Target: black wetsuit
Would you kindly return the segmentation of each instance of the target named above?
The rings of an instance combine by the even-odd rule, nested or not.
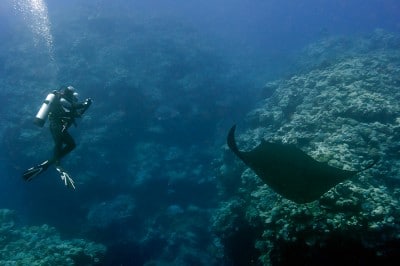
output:
[[[81,116],[87,109],[90,105],[91,101],[86,100],[85,102],[79,103],[74,102],[72,95],[69,97],[60,92],[56,92],[56,98],[52,105],[49,116],[50,128],[51,133],[55,144],[54,149],[54,153],[53,158],[49,160],[49,164],[56,163],[57,165],[62,157],[63,157],[73,150],[76,146],[75,142],[71,135],[68,132],[68,128],[73,124],[75,124],[75,119]]]
[[[88,109],[91,104],[91,99],[88,99],[81,103],[77,103],[77,99],[74,97],[73,92],[67,94],[57,91],[53,91],[56,97],[51,104],[49,116],[50,126],[50,130],[55,143],[53,158],[47,160],[36,166],[30,168],[25,171],[22,176],[26,181],[30,181],[33,178],[46,170],[51,165],[55,163],[63,181],[65,182],[65,185],[75,188],[73,180],[59,165],[61,158],[66,155],[74,149],[76,145],[74,140],[68,132],[68,128],[73,124],[75,124],[75,119],[82,116],[83,113]]]

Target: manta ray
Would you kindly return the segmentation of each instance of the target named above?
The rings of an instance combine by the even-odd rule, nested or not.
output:
[[[326,163],[317,161],[298,148],[294,145],[289,145],[266,142],[264,139],[258,146],[252,150],[247,152],[238,150],[234,135],[236,127],[235,124],[230,130],[227,137],[227,143],[230,149],[250,168],[270,187],[277,193],[286,198],[296,203],[306,203],[314,201],[318,199],[326,192],[338,184],[352,177],[360,172],[370,168],[376,163],[376,160],[365,169],[358,171],[352,171],[344,170],[330,166]]]

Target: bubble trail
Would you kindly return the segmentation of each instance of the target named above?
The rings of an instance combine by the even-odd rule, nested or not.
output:
[[[51,24],[48,15],[48,11],[47,6],[44,0],[13,0],[14,9],[20,12],[25,20],[28,24],[32,31],[34,40],[35,46],[39,46],[43,42],[47,49],[50,57],[54,63],[54,56],[53,37],[51,33]]]

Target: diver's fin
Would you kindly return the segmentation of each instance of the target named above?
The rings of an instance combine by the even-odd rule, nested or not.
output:
[[[49,160],[47,160],[42,163],[36,166],[30,168],[25,171],[22,176],[25,181],[29,181],[33,179],[35,177],[43,172],[48,168],[50,164]]]
[[[75,189],[75,185],[74,181],[68,173],[59,165],[56,168],[57,171],[59,172],[61,180],[64,182],[65,186]]]

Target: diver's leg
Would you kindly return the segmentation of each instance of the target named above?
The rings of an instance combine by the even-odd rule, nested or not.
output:
[[[74,149],[76,145],[74,140],[71,135],[67,132],[67,128],[61,124],[59,126],[55,126],[53,130],[51,131],[52,133],[55,144],[54,151],[54,155],[51,163],[56,163],[56,169],[59,173],[62,180],[66,186],[71,187],[75,189],[74,181],[68,173],[61,167],[60,162],[61,158],[63,157]]]
[[[62,135],[62,140],[65,145],[61,150],[59,156],[60,159],[72,151],[76,146],[76,144],[72,136],[65,130],[64,131]]]
[[[54,141],[54,145],[53,156],[49,161],[50,164],[56,163],[58,165],[61,158],[63,147],[63,134],[62,129],[63,131],[63,127],[61,124],[55,123],[51,123],[50,128],[51,133]]]

